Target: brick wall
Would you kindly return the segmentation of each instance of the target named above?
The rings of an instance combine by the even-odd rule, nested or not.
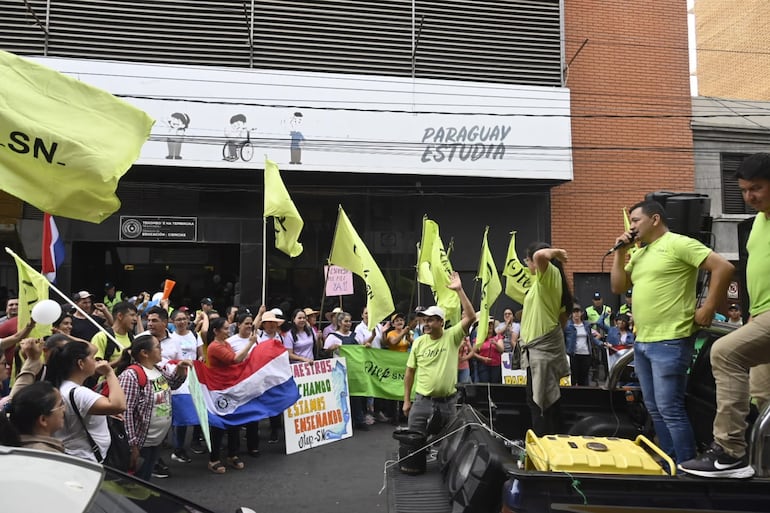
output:
[[[770,81],[767,76],[770,65],[770,3],[766,0],[696,0],[694,9],[696,24],[697,71],[699,94],[705,96],[758,100],[770,100]]]
[[[653,3],[634,0],[627,2],[610,2],[602,0],[570,0],[565,3],[566,63],[573,58],[584,40],[588,42],[569,67],[567,83],[572,95],[572,122],[574,181],[552,189],[552,244],[567,249],[570,255],[567,273],[601,271],[601,257],[623,230],[622,209],[642,199],[646,192],[657,190],[694,191],[693,141],[689,121],[691,110],[688,64],[686,6],[683,0],[663,0]]]

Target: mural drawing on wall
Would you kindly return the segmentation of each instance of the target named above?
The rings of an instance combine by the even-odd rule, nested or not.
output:
[[[247,125],[247,119],[245,115],[240,113],[231,117],[229,121],[229,125],[225,127],[224,132],[226,140],[222,150],[223,160],[230,162],[234,162],[240,159],[246,162],[250,161],[253,156],[254,150],[253,146],[251,142],[250,132],[256,129],[249,129]]]
[[[303,114],[297,110],[292,116],[290,120],[290,164],[302,164],[301,160],[302,150],[302,143],[305,139],[300,129],[303,119]]]
[[[181,149],[186,130],[189,126],[190,122],[190,118],[186,113],[174,112],[169,117],[167,123],[169,128],[167,140],[168,152],[166,159],[173,159],[178,160],[182,159],[181,153]]]

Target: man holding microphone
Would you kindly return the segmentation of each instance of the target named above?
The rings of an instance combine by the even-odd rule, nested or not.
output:
[[[634,349],[635,368],[641,387],[645,405],[652,419],[660,447],[678,463],[694,458],[696,452],[695,440],[685,407],[685,395],[687,375],[693,352],[694,342],[692,336],[698,325],[709,326],[718,305],[725,296],[734,268],[728,261],[695,239],[668,231],[664,208],[656,201],[643,201],[630,208],[630,230],[616,239],[616,248],[611,273],[611,288],[614,293],[621,294],[633,286],[634,308],[634,319],[637,332]],[[711,272],[710,287],[702,306],[696,309],[696,283],[699,268]],[[627,249],[636,239],[641,245],[626,264]]]

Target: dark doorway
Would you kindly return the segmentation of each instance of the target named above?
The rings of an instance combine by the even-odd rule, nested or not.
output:
[[[215,308],[222,312],[233,302],[240,264],[239,244],[163,243],[147,245],[128,243],[73,242],[72,273],[71,283],[73,291],[88,290],[101,299],[104,293],[104,282],[113,282],[128,298],[145,290],[151,294],[162,290],[163,281],[168,278],[177,282],[171,296],[172,306],[185,305],[197,310],[201,298],[207,296],[213,299]]]

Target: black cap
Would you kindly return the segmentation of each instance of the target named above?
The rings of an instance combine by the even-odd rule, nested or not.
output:
[[[632,297],[632,289],[628,289],[625,294],[626,297]]]
[[[740,306],[738,304],[734,304],[734,303],[729,305],[728,310],[740,310]]]
[[[110,282],[106,282],[104,286],[105,291],[115,287],[115,285],[114,284]]]
[[[599,300],[603,298],[602,297],[599,291],[595,291],[593,295],[593,299],[595,300]]]
[[[213,303],[212,299],[208,297],[205,297],[201,299],[200,304],[213,305]]]

